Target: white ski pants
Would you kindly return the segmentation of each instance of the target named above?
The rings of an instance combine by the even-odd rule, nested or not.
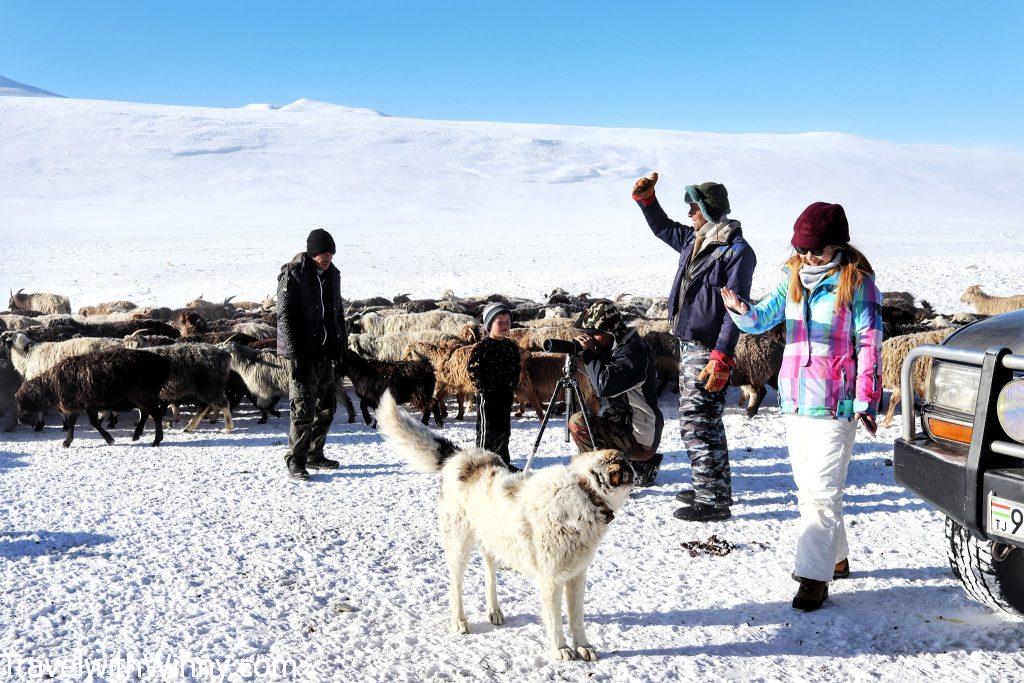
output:
[[[843,494],[856,433],[856,421],[839,419],[785,415],[788,448],[797,491],[800,520],[800,530],[795,561],[795,573],[798,577],[831,582],[835,563],[847,558],[849,550],[843,516]]]

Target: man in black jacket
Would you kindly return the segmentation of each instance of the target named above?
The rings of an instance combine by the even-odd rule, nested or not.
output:
[[[639,205],[652,233],[679,253],[678,268],[669,296],[669,316],[673,335],[680,340],[679,407],[681,436],[691,462],[693,489],[680,492],[676,498],[687,505],[674,512],[675,517],[689,521],[723,520],[731,516],[732,492],[727,440],[723,420],[727,386],[734,363],[733,356],[739,332],[725,308],[720,292],[723,286],[748,299],[756,260],[755,254],[743,236],[740,222],[729,218],[730,205],[726,188],[721,183],[707,182],[686,187],[684,197],[689,206],[688,217],[693,225],[685,225],[669,218],[655,196],[656,172],[635,182],[632,197]]]
[[[611,448],[623,451],[636,473],[635,484],[645,486],[654,484],[663,456],[657,452],[665,422],[657,401],[657,376],[652,356],[646,344],[636,331],[626,326],[614,304],[599,302],[591,305],[583,315],[580,326],[589,332],[576,340],[583,349],[582,358],[588,376],[597,396],[602,400],[599,415],[587,415],[590,426],[589,432],[582,413],[575,413],[569,420],[570,434],[580,450]]]
[[[289,359],[291,372],[289,448],[285,457],[289,475],[292,479],[309,480],[307,469],[337,469],[340,463],[325,457],[323,451],[328,431],[336,410],[335,376],[344,374],[347,349],[347,335],[340,293],[340,271],[331,263],[337,247],[328,231],[316,228],[307,237],[306,250],[280,269],[277,294],[278,318],[277,352],[279,356]]]

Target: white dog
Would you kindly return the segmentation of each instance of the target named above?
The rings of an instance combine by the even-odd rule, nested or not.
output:
[[[450,575],[451,630],[456,633],[468,634],[468,622],[463,608],[462,589],[464,571],[473,548],[480,545],[485,563],[488,619],[497,626],[505,621],[497,600],[496,569],[499,563],[533,577],[539,588],[542,616],[554,658],[564,660],[579,658],[594,661],[598,655],[584,634],[583,609],[586,571],[610,523],[631,491],[634,473],[625,456],[619,451],[607,450],[578,454],[569,465],[551,467],[527,474],[511,473],[496,454],[474,447],[463,450],[437,435],[397,407],[389,392],[384,394],[377,412],[380,431],[415,470],[441,473],[442,481],[439,509],[439,524]],[[567,647],[562,626],[561,595],[565,591],[573,647]]]

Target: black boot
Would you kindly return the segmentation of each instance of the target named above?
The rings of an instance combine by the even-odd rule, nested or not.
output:
[[[823,603],[828,596],[828,582],[802,578],[801,577],[798,591],[792,602],[792,608],[807,611],[814,611],[821,608]]]
[[[338,461],[326,458],[322,453],[316,453],[309,456],[306,465],[306,469],[314,469],[333,470],[339,468],[339,462]]]
[[[686,521],[704,522],[725,520],[731,517],[730,507],[724,506],[721,507],[708,505],[699,502],[695,502],[691,505],[677,509],[673,514],[675,518]]]
[[[504,452],[498,452],[498,456],[509,471],[513,473],[517,473],[523,471],[519,468],[511,463],[511,458],[508,453],[503,451]]]
[[[308,481],[310,476],[305,467],[305,463],[302,459],[291,457],[286,460],[289,478],[302,481]]]
[[[686,505],[692,505],[695,499],[695,491],[691,489],[683,489],[675,496],[676,500]]]
[[[645,461],[631,460],[630,463],[634,470],[635,476],[633,482],[634,486],[653,486],[663,460],[663,454],[657,452],[649,459]]]

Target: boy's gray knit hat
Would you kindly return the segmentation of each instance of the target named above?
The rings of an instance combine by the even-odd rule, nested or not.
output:
[[[510,319],[512,318],[512,309],[506,304],[499,301],[488,304],[484,309],[482,315],[483,325],[485,333],[489,334],[489,330],[491,325],[498,316],[504,313],[509,315]]]

